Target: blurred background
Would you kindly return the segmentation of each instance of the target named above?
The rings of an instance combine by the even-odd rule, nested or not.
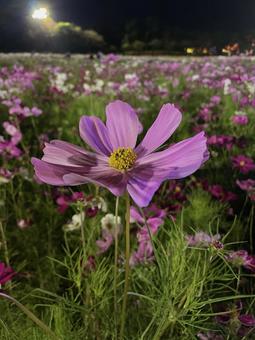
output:
[[[125,1],[109,0],[105,1],[93,0],[0,0],[0,52],[54,52],[69,53],[120,52],[131,54],[164,54],[181,55],[185,54],[198,55],[212,55],[223,54],[227,55],[243,53],[252,55],[255,44],[255,0],[219,0],[207,1],[173,0],[157,1],[133,0]]]

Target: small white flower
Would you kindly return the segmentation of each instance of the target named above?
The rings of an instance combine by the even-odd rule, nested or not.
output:
[[[199,79],[201,77],[197,74],[196,74],[192,76],[192,81],[195,81]]]
[[[98,204],[98,208],[103,212],[107,212],[108,208],[107,203],[102,197],[99,197],[98,200],[99,201]]]
[[[255,84],[250,82],[246,82],[246,85],[248,90],[250,94],[250,95],[254,95],[255,93]]]
[[[0,175],[0,185],[3,184],[9,183],[10,181],[11,180],[5,177]]]
[[[85,216],[84,212],[83,212],[76,214],[72,216],[72,218],[71,222],[63,226],[64,230],[67,231],[71,231],[75,230],[80,229],[83,223]]]
[[[106,214],[101,220],[101,225],[103,229],[107,229],[110,233],[114,234],[115,229],[116,225],[115,216],[112,214]],[[121,219],[118,215],[117,217],[117,222],[118,234],[121,230]]]
[[[223,87],[224,95],[226,95],[230,93],[230,90],[231,80],[228,78],[224,80],[224,85]]]
[[[246,112],[242,111],[235,111],[235,115],[240,115],[247,116]]]

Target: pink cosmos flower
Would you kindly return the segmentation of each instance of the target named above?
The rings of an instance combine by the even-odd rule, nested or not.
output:
[[[63,194],[61,194],[57,197],[56,202],[58,206],[58,211],[63,214],[68,208],[71,204],[77,201],[82,200],[85,198],[83,193],[81,192],[74,192],[71,196]]]
[[[11,137],[11,142],[15,145],[16,145],[20,142],[22,138],[22,134],[17,128],[17,127],[10,123],[6,121],[7,122],[3,122],[3,124],[2,124],[5,130],[12,138]]]
[[[9,158],[17,158],[21,156],[22,152],[17,146],[10,141],[1,141],[0,139],[0,154],[6,155],[8,159]]]
[[[238,336],[243,337],[252,330],[254,330],[255,322],[255,318],[254,316],[250,314],[246,314],[242,313],[243,306],[241,302],[239,301],[238,301],[224,312],[223,314],[216,317],[216,321],[221,324],[226,325],[230,327],[234,325],[236,333]]]
[[[255,191],[255,180],[251,179],[246,179],[248,180],[237,180],[236,183],[240,188],[241,189],[245,191]]]
[[[4,168],[0,168],[0,183],[8,183],[11,179],[13,175],[8,169]]]
[[[198,339],[203,340],[224,340],[223,336],[214,332],[210,331],[209,331],[205,333],[203,332],[199,332],[197,335]]]
[[[212,145],[218,147],[226,147],[227,150],[231,150],[235,141],[234,139],[235,138],[231,136],[219,135],[212,135],[214,136],[210,136],[207,141],[208,145]]]
[[[87,151],[82,148],[63,141],[57,140],[45,144],[43,159],[31,158],[37,176],[40,180],[51,185],[66,186],[79,185],[92,182],[107,188],[116,196],[122,196],[127,190],[138,206],[143,207],[149,204],[153,195],[163,181],[167,179],[176,179],[185,177],[195,172],[207,160],[209,155],[207,150],[206,139],[203,132],[173,145],[162,151],[155,151],[166,142],[181,122],[181,113],[174,105],[168,104],[163,105],[157,118],[140,144],[136,146],[137,139],[141,126],[137,115],[131,106],[124,102],[118,100],[109,104],[106,108],[106,125],[96,116],[83,116],[80,121],[80,134],[82,139],[93,149],[94,153]]]
[[[163,218],[166,216],[166,212],[163,210],[158,208],[156,205],[152,204],[152,205],[145,209],[144,208],[144,213],[146,218],[146,222],[142,215],[138,211],[135,207],[131,206],[130,210],[131,222],[136,222],[143,225],[143,227],[139,229],[137,233],[138,249],[131,254],[130,261],[130,265],[133,266],[143,263],[148,263],[153,261],[154,257],[153,246],[151,242],[151,236],[156,234],[160,226],[164,222]]]
[[[247,192],[248,196],[249,197],[251,201],[255,201],[255,180],[251,179],[246,179],[248,180],[241,180],[243,181],[237,180],[236,183],[240,188],[241,189]]]
[[[253,272],[255,272],[255,256],[249,255],[247,251],[245,250],[239,250],[237,251],[233,251],[229,253],[226,257],[227,261],[231,263],[236,267],[240,267],[242,266],[247,269],[248,269]]]
[[[112,233],[107,229],[103,229],[102,232],[102,239],[96,241],[96,245],[98,246],[99,250],[97,253],[98,255],[106,252],[110,247],[113,243],[114,241],[114,237]]]
[[[186,239],[188,246],[195,247],[200,247],[207,248],[211,246],[215,247],[213,248],[221,249],[223,248],[223,244],[219,241],[221,237],[219,234],[218,234],[211,236],[208,234],[202,231],[200,231],[195,234],[196,235],[186,235]]]
[[[212,196],[222,202],[228,202],[237,200],[237,198],[238,198],[236,194],[230,191],[225,191],[221,185],[217,184],[213,185],[210,185],[207,190],[211,193]]]
[[[232,117],[232,122],[237,125],[247,125],[249,121],[248,116],[241,114],[237,114]]]
[[[255,170],[255,164],[252,159],[243,155],[239,155],[237,156],[232,158],[233,166],[234,168],[238,169],[241,173],[246,174],[253,170]]]
[[[16,275],[16,272],[10,267],[6,267],[6,265],[2,262],[0,262],[0,287],[12,279],[12,277]]]

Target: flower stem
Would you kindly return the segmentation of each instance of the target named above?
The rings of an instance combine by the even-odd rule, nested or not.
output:
[[[129,272],[130,246],[130,198],[128,192],[126,194],[126,229],[125,231],[126,235],[125,237],[126,241],[126,245],[125,250],[126,250],[125,259],[125,275],[124,294],[122,308],[121,320],[120,339],[123,339],[124,330],[126,315],[127,297],[128,293],[129,277]]]
[[[6,294],[2,291],[0,291],[0,297],[1,297],[8,300],[12,302],[25,314],[38,326],[51,338],[55,340],[59,340],[59,339],[51,329],[34,315],[33,313],[22,304],[14,298]]]
[[[114,262],[114,311],[115,329],[115,338],[117,339],[118,334],[117,319],[117,283],[118,263],[118,217],[119,201],[119,197],[116,198],[115,213],[115,231],[114,235],[115,239],[115,243]]]
[[[238,292],[240,284],[241,273],[241,269],[239,266],[238,271],[237,280],[237,284],[236,289],[238,295]]]
[[[4,252],[5,262],[8,267],[10,264],[8,250],[7,241],[6,239],[4,230],[2,222],[0,220],[0,230],[1,236]]]
[[[250,232],[249,230],[250,238],[250,250],[252,254],[253,252],[253,232],[254,216],[254,205],[252,205],[250,216]]]
[[[83,269],[83,265],[85,261],[86,255],[86,243],[84,230],[85,226],[85,214],[84,209],[82,205],[80,205],[80,209],[78,210],[80,210],[81,218],[81,232],[82,248],[82,267]],[[83,211],[84,213],[84,218],[82,215]]]

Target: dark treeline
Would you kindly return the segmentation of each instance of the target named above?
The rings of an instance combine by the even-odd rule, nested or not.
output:
[[[2,8],[0,14],[0,52],[6,52],[25,51],[86,53],[101,51],[105,52],[152,53],[184,54],[188,46],[202,51],[205,47],[209,54],[220,54],[223,48],[228,44],[238,43],[241,51],[250,49],[255,36],[255,33],[246,31],[241,32],[225,31],[192,30],[169,26],[156,17],[151,17],[136,19],[129,19],[128,22],[121,22],[118,27],[108,25],[100,25],[95,29],[84,28],[67,22],[54,22],[54,29],[48,27],[44,27],[40,22],[31,20],[26,12],[22,12],[21,7],[15,5]]]

